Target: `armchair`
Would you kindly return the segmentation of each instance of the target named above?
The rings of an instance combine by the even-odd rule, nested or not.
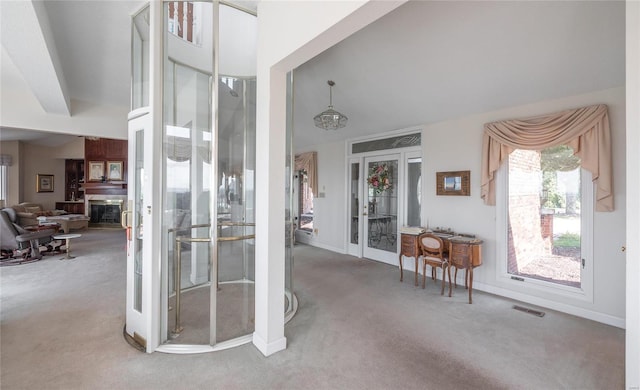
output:
[[[2,260],[11,259],[19,255],[25,260],[32,259],[40,259],[42,256],[39,248],[48,244],[54,240],[52,236],[56,232],[55,229],[49,229],[33,232],[28,232],[11,220],[11,212],[4,209],[0,211],[0,251]]]

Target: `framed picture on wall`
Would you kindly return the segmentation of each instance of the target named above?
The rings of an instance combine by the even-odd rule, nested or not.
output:
[[[54,192],[54,175],[48,174],[37,174],[36,189],[37,193],[46,192]]]
[[[107,179],[112,180],[122,180],[123,178],[123,162],[121,161],[108,161],[107,164]]]
[[[102,181],[104,174],[104,161],[91,161],[89,162],[88,171],[88,180],[91,181]]]
[[[453,195],[470,196],[470,171],[456,171],[454,172],[436,172],[436,195]]]

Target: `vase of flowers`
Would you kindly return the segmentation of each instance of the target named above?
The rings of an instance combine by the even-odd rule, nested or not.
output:
[[[386,190],[392,189],[392,185],[390,177],[389,168],[387,164],[373,164],[369,172],[369,175],[367,179],[367,182],[371,188],[373,188],[378,195]]]

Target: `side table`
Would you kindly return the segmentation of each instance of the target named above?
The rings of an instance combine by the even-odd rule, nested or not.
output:
[[[419,235],[410,234],[406,233],[401,233],[401,248],[399,256],[400,277],[400,281],[403,281],[403,256],[410,257],[414,257],[415,261],[415,285],[418,286],[418,261],[420,253],[419,243],[418,239]]]
[[[75,258],[75,256],[71,256],[71,249],[70,245],[71,239],[78,238],[82,236],[81,234],[63,234],[59,235],[54,235],[53,238],[57,240],[65,240],[66,252],[66,256],[60,259],[61,260],[67,259],[71,259]]]

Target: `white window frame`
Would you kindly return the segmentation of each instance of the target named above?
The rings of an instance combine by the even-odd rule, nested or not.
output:
[[[0,200],[2,200],[6,203],[7,199],[8,179],[7,174],[8,176],[8,167],[5,165],[0,165]]]
[[[581,287],[567,286],[519,275],[512,275],[507,272],[508,256],[508,158],[496,172],[496,279],[515,291],[528,294],[550,298],[556,297],[573,299],[593,303],[593,271],[594,267],[593,248],[594,194],[595,189],[590,172],[581,167],[581,253],[584,266],[581,270]],[[511,277],[516,277],[522,280],[516,280]]]

